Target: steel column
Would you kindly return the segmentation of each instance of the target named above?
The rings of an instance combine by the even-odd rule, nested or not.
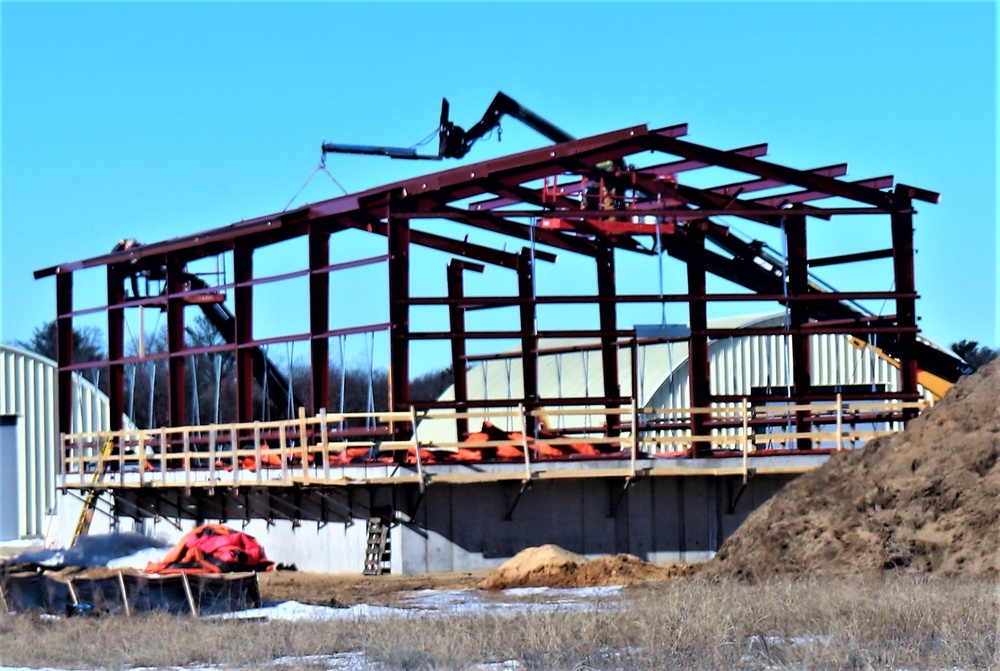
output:
[[[124,286],[125,276],[120,266],[109,265],[107,269],[108,293],[108,337],[109,383],[108,391],[110,412],[109,429],[115,431],[121,430],[124,411],[124,364],[120,362],[124,357],[124,309],[121,305],[125,299]]]
[[[185,324],[184,314],[185,300],[174,295],[184,291],[184,271],[183,264],[168,256],[167,261],[167,348],[169,353],[168,366],[168,395],[169,425],[175,427],[187,425],[186,410],[186,370],[184,350]]]
[[[789,325],[791,330],[792,372],[793,395],[796,404],[805,403],[811,390],[811,367],[810,336],[800,328],[809,321],[809,302],[797,300],[788,303]],[[805,216],[786,216],[783,224],[786,241],[787,256],[786,265],[788,275],[787,280],[787,293],[791,296],[805,296],[809,291],[806,223]],[[809,411],[796,411],[796,432],[808,432],[811,428],[808,418]],[[796,447],[806,450],[811,449],[812,443],[809,438],[798,438]]]
[[[905,188],[897,187],[893,194],[893,206],[895,211],[891,216],[891,234],[894,253],[894,270],[895,290],[900,295],[896,299],[896,313],[898,325],[901,331],[898,337],[898,357],[900,365],[901,392],[916,398],[919,394],[917,379],[918,367],[915,355],[917,344],[916,334],[913,330],[916,326],[915,301],[912,297],[915,293],[914,255],[911,199]],[[909,413],[910,418],[916,413]]]
[[[522,249],[518,270],[518,280],[522,359],[523,396],[526,411],[530,411],[538,408],[538,341],[536,325],[536,308],[534,278],[534,267],[531,249]],[[530,416],[527,425],[529,433],[533,435],[537,434],[537,420]]]
[[[408,219],[390,217],[387,225],[389,310],[390,328],[390,410],[395,411],[404,411],[409,409],[409,286],[410,272],[409,254],[410,246],[410,223]]]
[[[468,383],[466,367],[466,342],[464,338],[451,339],[451,346],[455,409],[459,414],[468,410]],[[464,285],[463,272],[470,264],[453,259],[447,267],[447,286],[449,298],[462,298],[464,294]],[[465,332],[465,308],[453,302],[449,307],[449,323],[451,332],[462,336]],[[464,418],[456,418],[456,432],[457,440],[464,440],[468,433],[468,420]],[[478,266],[479,273],[483,266]]]
[[[329,245],[330,233],[319,226],[313,226],[309,232],[309,261],[310,345],[311,367],[311,398],[312,412],[317,414],[320,409],[329,409],[329,337],[324,335],[329,329],[329,297],[330,273],[319,269],[329,267]]]
[[[58,403],[59,433],[72,433],[73,401],[73,372],[67,368],[74,363],[73,356],[74,349],[73,342],[74,338],[72,322],[73,284],[72,274],[67,272],[56,274],[56,306],[57,310],[56,331],[56,356],[58,368]],[[61,454],[56,462],[62,463]]]
[[[705,266],[689,262],[686,267],[688,291],[689,295],[700,298],[689,303],[689,320],[691,331],[689,342],[689,371],[690,407],[698,408],[707,407],[710,393],[710,367],[708,339],[703,333],[707,327],[707,301],[699,300],[707,294]],[[688,230],[688,240],[692,249],[703,250],[705,241],[704,231],[695,223]],[[695,413],[691,415],[691,432],[694,437],[707,435],[704,415]],[[700,446],[697,442],[693,442],[690,452],[691,457],[709,451],[711,447],[708,442]]]
[[[236,373],[236,422],[248,422],[253,420],[254,388],[253,356],[251,349],[243,346],[253,341],[253,303],[252,299],[253,255],[254,247],[244,238],[237,238],[234,249],[235,313]]]
[[[599,305],[600,332],[607,334],[601,336],[601,349],[604,396],[608,398],[617,398],[621,396],[619,376],[617,340],[612,334],[617,330],[617,320],[616,313],[617,301],[613,300],[607,301],[603,300]],[[616,298],[616,287],[614,247],[608,244],[600,244],[595,255],[597,270],[597,281],[598,295],[603,299]],[[620,432],[617,427],[620,423],[620,416],[609,414],[606,418],[606,431],[608,436],[617,436]],[[617,405],[608,403],[607,408],[617,408]]]

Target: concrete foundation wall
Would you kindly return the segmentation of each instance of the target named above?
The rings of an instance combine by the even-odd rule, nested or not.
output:
[[[402,525],[398,547],[402,557],[401,573],[409,574],[494,568],[527,547],[551,543],[589,557],[619,553],[631,553],[647,561],[660,563],[705,561],[711,558],[725,540],[754,509],[769,498],[794,476],[760,476],[753,478],[732,512],[729,505],[743,484],[740,478],[688,476],[648,478],[637,481],[624,492],[622,480],[552,480],[535,482],[521,497],[508,520],[503,519],[519,493],[520,483],[493,483],[477,485],[442,485],[428,489],[412,523]]]
[[[701,475],[640,478],[625,488],[624,478],[561,478],[536,480],[522,492],[519,480],[468,484],[433,484],[421,495],[416,485],[380,485],[352,491],[349,507],[341,509],[339,518],[320,521],[282,519],[267,489],[245,491],[234,499],[240,507],[226,510],[228,519],[217,520],[257,537],[271,560],[306,571],[360,574],[363,568],[368,518],[380,514],[394,521],[390,529],[391,573],[409,575],[494,568],[527,547],[552,543],[588,557],[619,553],[631,553],[647,561],[661,563],[707,561],[748,515],[795,475],[755,475],[741,495],[742,477]],[[117,530],[137,530],[172,543],[199,521],[195,519],[180,520],[180,530],[164,516],[135,519],[124,515],[118,518]],[[79,498],[61,496],[59,533],[61,544],[68,544],[80,509]],[[111,517],[98,513],[90,533],[105,533],[115,528]],[[166,500],[160,490],[162,509],[195,508],[188,499]],[[105,493],[99,510],[112,511],[111,499]],[[118,510],[130,510],[124,499],[130,493],[122,489]],[[302,490],[303,512],[312,506],[304,503],[309,490]],[[248,506],[251,520],[243,521]]]

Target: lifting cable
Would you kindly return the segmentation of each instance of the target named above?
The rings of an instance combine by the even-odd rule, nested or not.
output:
[[[286,408],[287,414],[287,419],[294,419],[294,390],[293,386],[294,372],[294,361],[293,357],[294,351],[294,340],[286,344],[286,350],[288,362],[288,377],[287,400]]]
[[[488,373],[488,360],[484,359],[480,367],[481,369],[483,381],[483,400],[489,400]],[[487,412],[486,421],[491,421],[492,418],[487,407]]]
[[[790,319],[790,304],[788,300],[789,291],[788,264],[788,246],[785,222],[785,218],[783,215],[780,219],[780,227],[782,239],[782,284],[785,306],[784,327],[785,333],[782,337],[784,348],[784,372],[786,384],[786,394],[791,402],[792,395],[791,351],[790,353],[791,338],[788,332],[791,326]],[[786,433],[792,433],[792,416],[790,412],[786,417]],[[803,362],[797,362],[798,366]],[[787,447],[787,438],[785,442]]]
[[[332,174],[326,166],[326,155],[322,154],[319,163],[302,185],[294,194],[281,211],[286,212],[292,204],[306,188],[318,172],[324,172],[337,187],[346,195],[349,193]]]
[[[340,388],[338,404],[338,411],[341,417],[340,424],[340,429],[344,430],[344,422],[343,415],[345,411],[346,375],[346,335],[342,333],[339,337],[340,369]]]
[[[368,367],[368,376],[367,405],[366,412],[370,414],[366,419],[366,428],[374,428],[375,424],[375,419],[373,416],[375,411],[374,396],[374,363],[375,331],[370,331],[370,338],[365,337],[365,344]]]
[[[215,385],[214,410],[214,423],[218,424],[220,420],[221,379],[222,357],[220,351],[213,354]]]
[[[264,345],[260,350],[263,356],[263,373],[261,401],[261,410],[260,417],[262,421],[269,421],[269,408],[268,404],[269,398],[268,389],[269,391],[268,364],[269,360],[268,353],[268,346]]]
[[[563,398],[562,369],[562,352],[557,352],[555,355],[555,359],[557,378],[557,392],[559,398]],[[565,415],[560,412],[558,424],[558,428],[564,428],[565,422]]]

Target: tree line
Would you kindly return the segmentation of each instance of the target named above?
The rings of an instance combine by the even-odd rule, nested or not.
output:
[[[189,425],[235,422],[237,392],[236,381],[236,358],[233,351],[212,352],[186,356],[186,420]],[[347,365],[331,362],[329,369],[329,412],[379,412],[389,410],[389,375],[386,369],[372,369],[359,365]],[[152,359],[125,367],[125,412],[139,428],[155,428],[168,425],[167,364],[166,359]],[[78,363],[105,360],[107,356],[103,332],[93,326],[73,330],[74,348],[73,360]],[[410,382],[411,399],[415,401],[436,400],[453,382],[452,370],[449,366],[417,377]],[[299,409],[287,407],[287,395],[279,399],[268,399],[266,390],[255,381],[253,419],[264,421],[295,417]],[[56,324],[53,320],[37,328],[28,340],[16,343],[21,347],[52,359],[56,358]],[[309,365],[287,361],[284,366],[274,363],[299,398],[310,399],[312,382]],[[221,345],[225,342],[208,320],[199,315],[186,331],[186,347],[193,348]],[[106,366],[80,371],[83,377],[107,394],[109,373]],[[162,328],[147,339],[144,350],[148,354],[166,352],[166,330]],[[127,343],[125,356],[138,356],[136,344]]]

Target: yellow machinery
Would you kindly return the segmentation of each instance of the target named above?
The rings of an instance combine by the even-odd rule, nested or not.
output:
[[[94,476],[91,483],[92,487],[88,489],[84,499],[83,507],[72,537],[69,547],[74,547],[80,536],[85,535],[89,532],[94,513],[96,509],[100,493],[96,488],[103,477],[106,468],[107,458],[111,453],[114,447],[114,436],[109,436],[101,450],[95,467]]]

